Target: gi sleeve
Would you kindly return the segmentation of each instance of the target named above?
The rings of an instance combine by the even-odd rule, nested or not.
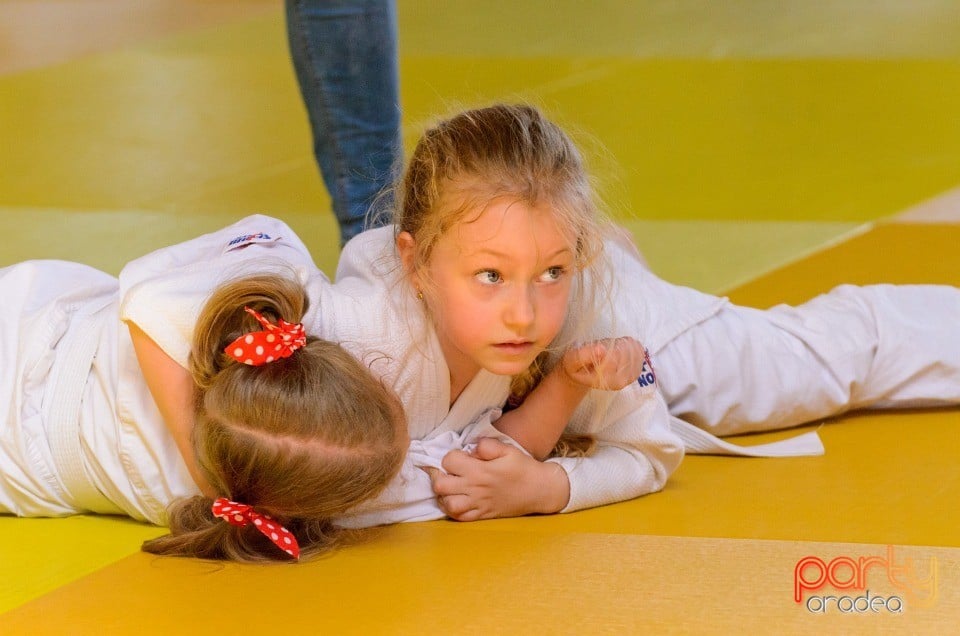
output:
[[[670,417],[663,396],[653,387],[642,387],[635,383],[617,392],[591,391],[586,404],[575,415],[568,430],[590,433],[596,438],[597,447],[590,456],[550,458],[546,461],[557,463],[567,472],[570,484],[570,499],[563,513],[625,500],[661,490],[682,459],[685,447],[679,437],[671,431]]]

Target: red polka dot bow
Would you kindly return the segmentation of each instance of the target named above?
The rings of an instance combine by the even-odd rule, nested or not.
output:
[[[277,324],[271,323],[259,313],[249,307],[245,307],[245,311],[252,315],[263,327],[262,331],[248,333],[239,337],[224,349],[227,354],[239,362],[249,365],[258,366],[269,363],[281,358],[288,358],[294,351],[306,345],[306,335],[302,323],[292,324],[280,319]]]
[[[242,527],[252,523],[263,534],[282,550],[295,559],[299,558],[300,551],[298,543],[293,534],[274,520],[270,516],[256,512],[251,506],[231,501],[225,498],[219,498],[214,501],[211,509],[214,516],[224,520],[232,525]]]

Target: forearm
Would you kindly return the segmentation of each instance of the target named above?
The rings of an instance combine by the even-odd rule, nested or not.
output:
[[[570,497],[563,513],[625,500],[658,491],[662,488],[682,459],[684,452],[683,442],[670,428],[670,416],[660,394],[645,391],[637,386],[618,393],[617,398],[605,408],[605,424],[592,432],[598,445],[592,454],[585,457],[560,457],[550,459],[548,463],[558,463],[569,473]]]
[[[661,490],[666,482],[666,470],[649,458],[628,448],[600,445],[589,457],[566,457],[554,458],[545,463],[554,464],[569,472],[569,485],[568,498],[559,512],[571,512],[632,499]]]
[[[571,487],[567,471],[560,464],[552,462],[543,462],[543,466],[546,471],[541,490],[541,494],[535,510],[531,511],[546,514],[552,514],[557,513],[565,509],[570,501]]]
[[[200,490],[208,496],[215,496],[212,488],[199,470],[192,444],[193,419],[193,398],[194,384],[191,375],[171,358],[145,333],[136,324],[128,323],[130,333],[137,359],[147,385],[168,430],[173,438],[191,476]]]
[[[574,412],[588,392],[588,387],[573,381],[562,368],[562,364],[558,366],[542,380],[518,407],[506,413],[493,423],[498,430],[513,439],[535,458],[541,461],[549,456]]]

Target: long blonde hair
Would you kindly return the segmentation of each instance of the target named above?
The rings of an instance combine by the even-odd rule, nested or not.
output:
[[[600,210],[580,153],[568,135],[533,106],[498,104],[466,111],[433,126],[424,133],[411,156],[396,193],[395,231],[409,233],[416,239],[412,268],[425,281],[426,265],[438,240],[461,220],[499,198],[512,198],[534,207],[540,205],[550,208],[561,231],[575,240],[577,282],[572,288],[566,323],[549,350],[542,352],[526,372],[513,378],[510,402],[519,403],[555,363],[558,354],[588,331],[600,308],[600,303],[610,284],[609,268],[603,255],[603,239],[610,222]],[[591,284],[583,284],[588,276]]]
[[[250,277],[226,284],[212,295],[198,319],[190,361],[196,388],[194,446],[201,471],[219,496],[253,506],[258,512],[272,516],[293,533],[300,543],[301,555],[308,556],[330,549],[350,536],[336,526],[334,519],[356,504],[378,495],[399,470],[408,442],[405,417],[398,399],[353,357],[338,345],[313,337],[290,357],[259,366],[240,365],[224,353],[225,346],[244,333],[260,330],[260,326],[243,308],[250,307],[272,321],[300,322],[308,306],[304,290],[299,284],[280,275]],[[252,526],[236,527],[213,517],[210,497],[197,496],[174,503],[169,514],[170,534],[144,543],[143,549],[151,553],[242,561],[284,560],[287,556]]]

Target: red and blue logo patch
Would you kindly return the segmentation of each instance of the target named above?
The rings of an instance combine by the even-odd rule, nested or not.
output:
[[[225,251],[241,249],[253,244],[259,244],[275,242],[279,240],[279,237],[275,237],[263,232],[258,232],[238,236],[229,241],[226,246]]]
[[[638,382],[641,387],[656,386],[656,378],[651,358],[647,349],[644,349],[644,361],[641,373],[638,379]]]

